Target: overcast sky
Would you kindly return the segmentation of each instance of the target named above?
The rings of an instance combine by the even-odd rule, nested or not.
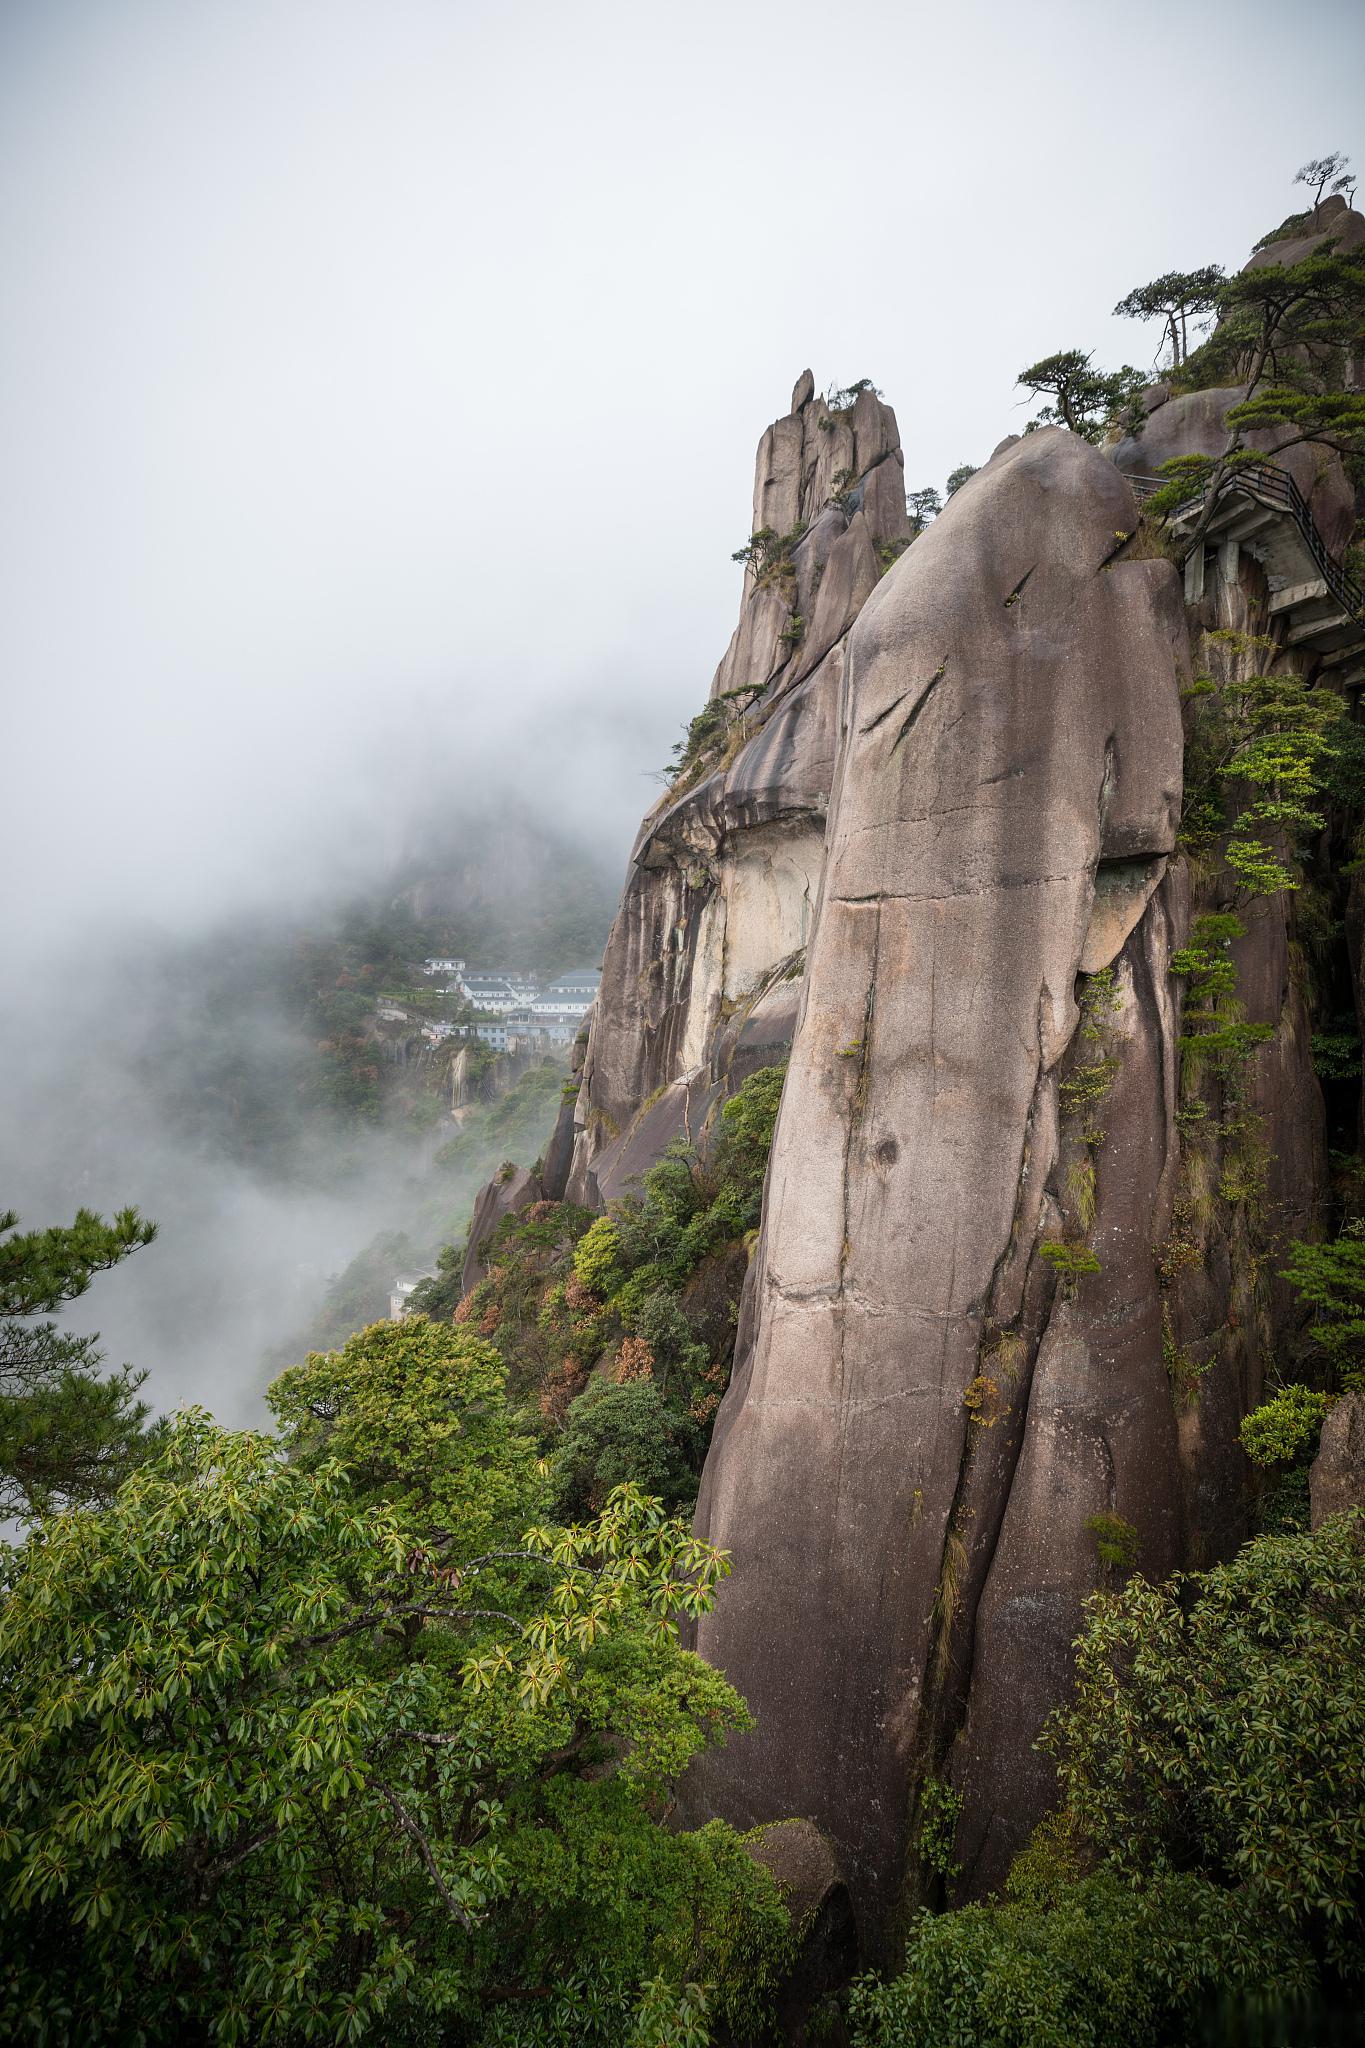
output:
[[[1354,4],[961,4],[602,0],[0,0],[0,683],[5,697],[0,1008],[0,1193],[33,1223],[133,1200],[162,1223],[159,1243],[93,1289],[72,1320],[102,1327],[110,1356],[148,1366],[158,1406],[195,1394],[234,1420],[257,1414],[261,1349],[297,1328],[324,1275],[400,1214],[403,1162],[379,1146],[362,1175],[291,1190],[194,1146],[169,1125],[158,1091],[162,997],[192,955],[154,950],[261,908],[285,913],[376,880],[432,800],[451,818],[508,784],[619,870],[674,736],[702,703],[737,610],[755,442],[808,364],[822,389],[870,374],[899,411],[910,485],[934,484],[1023,424],[1017,368],[1063,345],[1147,363],[1159,338],[1107,317],[1117,298],[1165,268],[1241,258],[1295,206],[1294,168],[1337,147],[1360,156],[1365,10]],[[268,1067],[278,1052],[269,1020],[241,1052]]]
[[[3,849],[18,943],[136,914],[180,923],[367,868],[416,777],[457,794],[474,754],[532,782],[545,802],[624,847],[676,726],[700,704],[734,618],[755,440],[808,362],[821,386],[870,374],[898,409],[911,483],[935,482],[1021,424],[1013,372],[1041,352],[1075,343],[1145,362],[1158,338],[1105,317],[1120,293],[1169,265],[1232,261],[1295,204],[1291,173],[1306,155],[1360,145],[1365,10],[1348,3],[1198,5],[804,4],[422,0],[5,0],[0,7],[0,449],[0,650],[9,737]]]

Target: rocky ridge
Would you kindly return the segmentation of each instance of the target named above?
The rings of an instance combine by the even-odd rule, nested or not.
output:
[[[717,1107],[755,1067],[791,1055],[735,1353],[697,1504],[698,1532],[733,1553],[734,1578],[695,1643],[748,1697],[758,1727],[692,1772],[684,1811],[754,1824],[796,1816],[824,1831],[853,1900],[865,1957],[942,1884],[917,1851],[926,1783],[957,1794],[956,1897],[995,1888],[1054,1794],[1035,1736],[1066,1687],[1083,1598],[1127,1560],[1153,1577],[1228,1554],[1246,1530],[1248,1471],[1236,1434],[1294,1320],[1272,1247],[1315,1230],[1327,1185],[1325,1130],[1293,896],[1256,898],[1229,950],[1252,1052],[1240,1081],[1190,1079],[1178,955],[1201,916],[1231,907],[1225,870],[1181,841],[1183,762],[1200,729],[1195,670],[1212,658],[1225,685],[1266,665],[1313,681],[1317,656],[1287,642],[1259,544],[1212,546],[1195,585],[1145,537],[1129,482],[1176,454],[1220,452],[1223,416],[1241,391],[1150,392],[1144,432],[1100,450],[1057,427],[1006,441],[911,546],[895,414],[868,388],[831,408],[806,373],[759,447],[741,618],[713,682],[706,743],[641,825],[573,1100],[566,1103],[535,1192],[600,1208],[682,1136],[703,1144]],[[1355,497],[1336,458],[1297,448],[1283,458],[1332,550],[1350,534]],[[1331,223],[1337,236],[1365,236],[1354,214]]]
[[[794,389],[791,412],[768,429],[757,452],[752,533],[773,535],[773,549],[746,567],[740,622],[712,684],[712,702],[734,712],[719,721],[719,748],[658,802],[643,824],[632,853],[624,900],[610,936],[579,1095],[550,1148],[546,1193],[594,1206],[620,1192],[678,1137],[697,1135],[747,1073],[785,1053],[794,1027],[800,978],[819,884],[848,632],[887,564],[909,539],[902,456],[894,413],[869,389],[858,390],[841,409],[815,396],[809,371]]]

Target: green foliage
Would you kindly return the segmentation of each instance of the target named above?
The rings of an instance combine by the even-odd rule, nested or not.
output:
[[[357,1498],[391,1506],[402,1527],[422,1536],[436,1528],[447,1533],[447,1548],[482,1550],[512,1539],[536,1495],[534,1445],[515,1426],[505,1398],[503,1363],[495,1349],[467,1327],[435,1323],[411,1314],[398,1322],[378,1322],[331,1354],[313,1355],[275,1380],[268,1396],[284,1448],[296,1469],[315,1471],[340,1463]]]
[[[1274,229],[1261,236],[1253,246],[1254,251],[1258,252],[1281,240],[1297,237],[1314,219],[1314,209],[1310,209],[1297,211],[1288,216]]]
[[[618,1490],[594,1525],[477,1547],[511,1507],[525,1458],[500,1421],[485,1352],[458,1333],[400,1325],[390,1344],[373,1331],[334,1361],[310,1361],[278,1395],[289,1441],[218,1429],[198,1412],[181,1416],[107,1510],[59,1516],[8,1557],[0,1645],[8,1708],[0,1743],[5,1884],[0,1909],[0,2034],[76,2042],[313,2040],[626,2041],[641,2014],[651,2043],[693,2041],[706,1981],[725,1975],[716,2016],[758,2032],[787,1931],[776,1889],[723,1826],[673,1835],[653,1817],[693,1755],[748,1719],[726,1681],[677,1646],[676,1617],[706,1610],[726,1563],[633,1487]],[[418,1387],[390,1420],[401,1346],[410,1343]],[[601,2032],[572,2031],[591,2009]]]
[[[91,1210],[79,1209],[72,1224],[22,1233],[17,1231],[18,1218],[12,1210],[0,1216],[0,1318],[23,1318],[49,1314],[87,1291],[95,1273],[113,1268],[134,1251],[151,1243],[156,1236],[156,1224],[145,1221],[133,1207],[119,1212],[110,1224]]]
[[[1219,288],[1225,275],[1220,265],[1207,265],[1187,273],[1169,272],[1127,294],[1113,309],[1115,316],[1145,321],[1161,320],[1170,346],[1172,364],[1179,365],[1189,353],[1190,322],[1199,320],[1216,310]]]
[[[1259,1535],[1309,1535],[1311,1525],[1311,1490],[1308,1463],[1299,1463],[1278,1471],[1260,1493],[1256,1505],[1256,1528]]]
[[[924,529],[942,509],[942,500],[938,491],[933,487],[923,487],[906,493],[906,508],[916,535]]]
[[[663,779],[671,784],[682,781],[715,751],[727,742],[737,722],[743,729],[744,714],[762,692],[762,685],[750,685],[722,693],[710,699],[686,726],[682,738],[674,745],[670,762],[663,772]]]
[[[608,1295],[616,1291],[624,1280],[621,1233],[616,1220],[610,1215],[603,1215],[594,1222],[580,1240],[573,1254],[573,1270],[582,1285],[600,1294]]]
[[[1248,1064],[1258,1047],[1274,1037],[1274,1027],[1268,1024],[1246,1023],[1229,1003],[1207,1029],[1182,1034],[1181,1041],[1187,1076],[1191,1078],[1201,1064],[1211,1067],[1229,1088],[1240,1091]]]
[[[1093,368],[1093,355],[1075,349],[1056,352],[1021,370],[1017,382],[1036,396],[1050,399],[1024,431],[1057,423],[1093,442],[1100,442],[1110,424],[1122,415],[1132,415],[1145,381],[1141,373],[1128,366],[1110,374]]]
[[[1234,913],[1207,913],[1195,919],[1188,944],[1172,953],[1169,972],[1188,978],[1181,1039],[1183,1078],[1190,1083],[1206,1068],[1214,1072],[1233,1095],[1239,1094],[1247,1065],[1258,1046],[1273,1035],[1271,1026],[1247,1024],[1236,996],[1237,972],[1230,948],[1245,935],[1245,926]]]
[[[1301,439],[1321,444],[1347,455],[1359,452],[1364,421],[1341,386],[1342,367],[1361,327],[1365,304],[1365,258],[1358,249],[1339,254],[1330,238],[1295,265],[1269,264],[1225,278],[1218,291],[1218,325],[1209,340],[1191,354],[1180,373],[1181,389],[1238,382],[1248,387],[1247,397],[1229,412],[1230,452],[1239,450],[1242,433],[1287,423],[1296,431],[1278,445],[1277,453]]]
[[[1082,1017],[1081,1032],[1086,1041],[1097,1042],[1102,1038],[1105,1025],[1118,1013],[1121,1003],[1113,967],[1106,967],[1091,974],[1079,976],[1076,1000]]]
[[[921,1786],[918,1813],[918,1844],[921,1861],[932,1871],[947,1880],[957,1874],[954,1853],[956,1834],[965,1804],[963,1794],[938,1778],[927,1778]]]
[[[1342,701],[1327,689],[1307,687],[1297,675],[1201,676],[1190,694],[1202,698],[1187,755],[1186,803],[1181,842],[1200,855],[1220,848],[1224,869],[1243,900],[1300,888],[1299,851],[1325,825],[1322,803],[1339,746]],[[1193,1084],[1206,1068],[1219,1078],[1233,1103],[1241,1099],[1248,1065],[1258,1046],[1274,1035],[1271,1024],[1247,1022],[1236,994],[1236,969],[1231,950],[1246,928],[1233,910],[1197,918],[1188,943],[1172,956],[1171,971],[1189,978],[1181,1041],[1185,1081]],[[1206,634],[1205,646],[1225,669],[1264,651],[1264,643],[1230,632]]]
[[[1238,1433],[1243,1447],[1252,1462],[1263,1467],[1296,1460],[1315,1449],[1328,1405],[1327,1395],[1300,1384],[1286,1385],[1245,1417]]]
[[[1057,1761],[1063,1809],[1043,1822],[1011,1873],[1006,1899],[914,1922],[900,1975],[888,1983],[860,1980],[849,2003],[854,2048],[1139,2048],[1198,2039],[1202,2015],[1221,2006],[1235,2030],[1249,2002],[1276,2003],[1358,1980],[1365,1965],[1360,1916],[1365,1857],[1365,1814],[1358,1796],[1365,1741],[1365,1558],[1360,1515],[1329,1522],[1317,1536],[1260,1538],[1215,1571],[1155,1587],[1140,1578],[1089,1599],[1073,1703],[1052,1715],[1041,1744]]]
[[[1187,455],[1171,458],[1159,464],[1157,473],[1166,479],[1161,488],[1150,495],[1143,508],[1150,519],[1157,520],[1168,517],[1179,508],[1202,495],[1212,477],[1215,465],[1212,458],[1201,455]]]
[[[1080,1278],[1101,1271],[1101,1262],[1090,1246],[1050,1240],[1039,1245],[1040,1254],[1054,1270],[1062,1284],[1064,1297],[1074,1297]]]
[[[1303,1302],[1314,1310],[1313,1336],[1346,1390],[1365,1384],[1365,1223],[1349,1222],[1335,1241],[1323,1245],[1297,1241],[1290,1244],[1283,1276],[1291,1282]]]
[[[1319,801],[1325,789],[1327,764],[1335,753],[1335,731],[1344,713],[1343,701],[1327,689],[1309,689],[1298,676],[1287,673],[1249,678],[1223,686],[1222,697],[1230,742],[1220,769],[1224,782],[1248,784],[1253,798],[1234,819],[1233,833],[1243,839],[1254,833],[1264,842],[1271,833],[1292,839],[1321,831],[1324,822]],[[1258,887],[1246,883],[1253,893],[1272,893],[1275,888],[1298,886],[1293,876]],[[1270,860],[1270,848],[1262,846],[1262,859]],[[1230,843],[1227,858],[1236,867]]]
[[[672,1510],[692,1504],[700,1462],[700,1431],[692,1419],[668,1404],[658,1386],[648,1379],[618,1384],[597,1376],[569,1409],[552,1464],[550,1508],[557,1519],[570,1520],[600,1512],[604,1501],[616,1487],[632,1480]]]
[[[1361,1074],[1361,1033],[1350,1030],[1316,1030],[1312,1036],[1312,1055],[1314,1070],[1320,1081],[1355,1081]]]
[[[413,1295],[414,1305],[478,1331],[501,1353],[513,1398],[529,1399],[560,1503],[596,1501],[615,1475],[635,1476],[672,1501],[692,1496],[708,1431],[727,1381],[747,1238],[759,1221],[766,1168],[785,1070],[775,1066],[752,1074],[720,1111],[705,1152],[676,1145],[643,1176],[638,1193],[614,1202],[604,1217],[546,1201],[503,1220],[485,1252],[486,1278],[461,1299],[459,1253],[443,1253],[437,1278]]]
[[[925,1912],[911,1926],[902,1973],[887,1984],[864,1978],[854,1985],[849,2008],[854,2048],[1151,2048],[1159,2041],[1190,2038],[1166,2029],[1180,2014],[1192,2014],[1210,1991],[1229,1986],[1265,1987],[1298,1961],[1286,1944],[1247,1918],[1219,1889],[1193,1877],[1170,1877],[1138,1894],[1109,1873],[1098,1873],[1064,1889],[1046,1911],[1021,1903],[975,1905],[936,1917]]]
[[[696,1380],[706,1354],[699,1345],[687,1342],[679,1297],[706,1262],[746,1236],[758,1224],[767,1162],[786,1068],[774,1066],[752,1074],[722,1108],[709,1159],[684,1146],[673,1147],[643,1178],[641,1195],[619,1201],[586,1233],[575,1254],[575,1279],[605,1301],[605,1321],[598,1321],[593,1334],[600,1344],[616,1328],[663,1346],[654,1363],[671,1400],[687,1407],[694,1421],[710,1421],[728,1361],[720,1358]]]
[[[1138,1538],[1135,1526],[1113,1512],[1101,1512],[1086,1518],[1085,1529],[1094,1537],[1099,1561],[1108,1571],[1127,1573],[1137,1564]]]
[[[722,1108],[714,1171],[718,1183],[717,1198],[723,1198],[731,1214],[747,1228],[756,1222],[786,1071],[785,1062],[754,1071]]]
[[[945,483],[945,497],[951,497],[967,481],[978,472],[978,466],[967,464],[961,464],[950,473]]]
[[[1210,809],[1213,834],[1225,826],[1231,833],[1225,856],[1247,895],[1261,895],[1298,887],[1298,878],[1283,857],[1324,827],[1322,801],[1329,788],[1332,766],[1339,753],[1344,706],[1340,698],[1325,688],[1310,688],[1292,672],[1225,680],[1220,686],[1207,677],[1213,702],[1201,713],[1194,769]],[[1206,640],[1215,650],[1223,635],[1208,635]],[[1234,635],[1232,654],[1242,651]]]
[[[1059,1086],[1059,1101],[1063,1116],[1083,1116],[1089,1121],[1093,1112],[1107,1096],[1112,1088],[1119,1066],[1117,1058],[1109,1057],[1077,1065]],[[1103,1135],[1096,1130],[1095,1143]]]
[[[1228,425],[1241,432],[1261,432],[1288,427],[1294,430],[1293,440],[1313,442],[1349,456],[1365,450],[1365,393],[1354,391],[1312,391],[1279,384],[1262,387],[1249,399],[1231,409],[1227,416]]]
[[[129,1207],[109,1221],[82,1207],[70,1225],[19,1233],[15,1212],[0,1213],[0,1518],[35,1516],[64,1504],[108,1499],[145,1448],[146,1405],[136,1397],[145,1376],[128,1367],[103,1375],[96,1337],[70,1337],[51,1321],[36,1322],[86,1293],[95,1274],[110,1269],[154,1239],[157,1228]]]
[[[865,392],[871,392],[880,399],[882,394],[874,385],[870,378],[864,377],[854,381],[849,387],[831,387],[825,395],[825,400],[831,414],[836,416],[846,414],[852,410],[859,396]]]
[[[1186,1411],[1197,1403],[1202,1379],[1211,1369],[1214,1361],[1211,1357],[1202,1362],[1197,1361],[1191,1352],[1176,1341],[1168,1305],[1163,1304],[1162,1341],[1163,1360],[1177,1408]]]
[[[1231,994],[1236,988],[1236,968],[1230,956],[1231,944],[1245,936],[1245,925],[1232,913],[1207,913],[1195,918],[1188,945],[1173,952],[1169,972],[1190,977],[1189,1001],[1202,1009],[1218,997]]]
[[[1359,1514],[1330,1521],[1313,1537],[1259,1537],[1225,1565],[1160,1587],[1132,1578],[1120,1593],[1092,1596],[1078,1653],[1074,1701],[1053,1715],[1042,1744],[1058,1761],[1059,1782],[1072,1820],[1097,1854],[1134,1883],[1175,1871],[1195,1871],[1245,1906],[1259,1926],[1301,1946],[1305,1972],[1317,1957],[1349,1977],[1362,1971],[1361,1887],[1365,1869],[1365,1812],[1357,1793],[1365,1754],[1365,1557]]]
[[[752,569],[756,585],[780,581],[794,575],[793,554],[806,530],[806,522],[800,521],[789,532],[779,535],[772,527],[759,529],[742,548],[733,552],[732,559]]]

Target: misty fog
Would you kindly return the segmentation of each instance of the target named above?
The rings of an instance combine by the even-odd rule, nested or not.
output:
[[[1181,263],[1233,262],[1289,208],[1293,166],[1352,137],[1365,28],[1351,3],[1310,9],[1336,59],[1315,87],[1313,115],[1252,135],[1246,111],[1265,108],[1276,15],[1261,2],[1147,11],[1187,89],[1133,104],[1130,21],[1057,1],[1018,17],[980,0],[948,10],[875,3],[850,16],[807,4],[643,7],[271,0],[13,0],[0,13],[0,244],[9,303],[0,345],[0,669],[5,690],[5,973],[0,1005],[1,1199],[33,1226],[134,1202],[161,1224],[159,1242],[98,1282],[70,1321],[103,1331],[109,1359],[147,1366],[157,1407],[202,1398],[232,1422],[258,1416],[264,1356],[305,1326],[325,1284],[378,1230],[455,1228],[473,1188],[430,1178],[436,1138],[384,1131],[334,1142],[277,1082],[299,1050],[299,1028],[269,992],[212,993],[224,948],[252,957],[458,858],[476,867],[496,820],[573,850],[610,899],[673,738],[703,701],[738,601],[754,442],[809,362],[821,387],[870,374],[899,411],[909,485],[937,484],[1023,423],[1016,367],[1058,346],[1144,364],[1158,339],[1107,314],[1139,279]],[[279,1124],[269,1158],[232,1148],[197,1096],[207,1048]]]

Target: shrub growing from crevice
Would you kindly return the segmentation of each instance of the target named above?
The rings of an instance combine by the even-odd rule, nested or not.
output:
[[[566,1204],[543,1202],[502,1221],[486,1248],[486,1277],[447,1311],[489,1340],[503,1357],[512,1396],[524,1403],[564,1502],[599,1498],[606,1474],[636,1477],[651,1490],[679,1503],[694,1493],[712,1421],[728,1380],[739,1291],[761,1209],[764,1179],[785,1069],[776,1065],[751,1074],[720,1111],[707,1149],[675,1145],[642,1178],[638,1193],[614,1202],[600,1217]]]
[[[1215,1570],[1153,1586],[1139,1577],[1088,1600],[1073,1701],[1052,1716],[1040,1744],[1056,1761],[1062,1803],[1015,1862],[1006,1898],[913,1922],[901,1972],[889,1982],[861,1979],[849,2000],[853,2048],[1154,2048],[1202,2039],[1247,2041],[1246,2019],[1283,2008],[1290,2040],[1338,2039],[1315,2030],[1324,2001],[1352,2004],[1364,1973],[1365,1815],[1358,1792],[1365,1754],[1365,1518],[1358,1512],[1329,1521],[1315,1536],[1260,1537]]]

